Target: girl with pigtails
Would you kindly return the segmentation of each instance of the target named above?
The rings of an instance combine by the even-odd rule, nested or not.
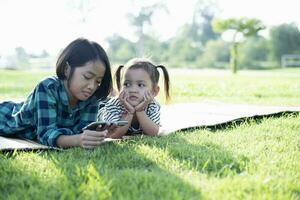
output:
[[[124,126],[111,129],[108,133],[108,137],[115,138],[120,138],[127,134],[140,134],[140,133],[151,136],[155,136],[158,135],[160,126],[160,104],[155,99],[161,89],[158,84],[160,74],[158,70],[159,68],[162,70],[164,77],[164,85],[166,100],[169,101],[170,97],[169,91],[170,85],[169,75],[167,70],[164,66],[160,65],[157,66],[153,64],[148,60],[139,58],[134,58],[127,62],[125,66],[121,65],[118,68],[115,75],[117,87],[119,92],[119,96],[109,99],[105,106],[99,109],[98,116],[98,121],[116,122],[122,120],[128,121],[128,124]]]

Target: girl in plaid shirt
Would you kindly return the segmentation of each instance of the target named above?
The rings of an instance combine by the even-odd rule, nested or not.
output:
[[[93,148],[102,143],[108,130],[95,132],[97,131],[86,130],[82,131],[83,127],[96,120],[99,101],[107,97],[112,88],[112,82],[110,62],[104,49],[98,44],[83,38],[79,38],[70,43],[62,52],[58,58],[56,65],[56,76],[48,77],[40,81],[25,101],[19,103],[8,101],[0,103],[0,135],[7,136],[11,136],[15,135],[23,138],[35,140],[45,145],[63,147],[61,148],[79,146],[85,148]]]
[[[155,65],[145,59],[136,58],[129,61],[125,66],[119,66],[116,72],[116,81],[118,89],[121,92],[118,98],[111,98],[103,107],[99,109],[99,113],[98,120],[102,120],[111,122],[115,122],[119,120],[129,121],[127,125],[110,130],[107,137],[119,138],[128,133],[133,134],[141,133],[152,136],[158,135],[160,124],[160,104],[153,98],[158,95],[160,89],[158,84],[159,80],[159,68],[163,71],[164,79],[164,86],[167,102],[170,98],[169,91],[169,76],[166,68],[161,65]],[[121,69],[123,73],[121,75]]]

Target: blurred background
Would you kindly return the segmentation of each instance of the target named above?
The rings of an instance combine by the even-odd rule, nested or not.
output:
[[[275,1],[259,0],[189,0],[181,1],[163,0],[159,1],[151,0],[128,0],[122,1],[112,0],[108,1],[102,0],[0,0],[0,68],[11,69],[53,69],[59,52],[70,42],[79,37],[84,37],[99,43],[106,49],[113,65],[123,64],[133,57],[148,57],[156,63],[164,64],[170,68],[203,68],[226,69],[233,67],[241,69],[268,69],[300,66],[300,34],[299,29],[300,19],[297,0],[279,0]]]

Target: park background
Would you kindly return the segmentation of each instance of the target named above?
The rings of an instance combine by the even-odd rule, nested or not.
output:
[[[167,65],[171,76],[172,89],[171,94],[173,103],[207,102],[211,101],[235,104],[249,104],[267,106],[299,106],[300,94],[300,70],[298,66],[299,42],[299,14],[297,1],[289,0],[279,1],[255,0],[248,1],[224,0],[218,2],[206,1],[128,1],[81,1],[59,0],[47,1],[29,0],[25,1],[9,0],[0,0],[0,54],[1,58],[0,81],[0,100],[24,100],[43,77],[55,74],[55,63],[58,53],[71,41],[78,37],[85,37],[96,41],[103,45],[108,52],[114,66],[125,63],[130,57],[141,56],[151,57],[154,62]],[[0,199],[171,199],[300,199],[300,134],[299,113],[287,113],[268,117],[243,119],[222,126],[202,128],[176,132],[164,137],[152,137],[138,136],[129,140],[107,143],[94,150],[86,150],[79,148],[66,149],[62,151],[24,151],[0,152]],[[233,42],[234,31],[213,32],[213,23],[216,19],[219,25],[241,25],[253,34],[248,35],[247,31],[237,34]],[[285,55],[297,55],[289,61],[290,66],[281,67],[281,58]],[[231,54],[237,60],[237,73],[233,74],[230,65]],[[165,99],[159,95],[158,100],[163,104]],[[238,55],[232,50],[233,46],[237,46]]]
[[[154,62],[163,64],[171,68],[212,68],[225,69],[229,68],[232,46],[238,44],[238,51],[237,62],[240,69],[267,69],[280,67],[283,56],[287,54],[300,54],[300,46],[299,17],[297,9],[298,1],[291,0],[271,2],[267,1],[203,0],[191,0],[175,2],[170,0],[158,1],[129,0],[125,1],[78,0],[44,1],[31,0],[25,1],[9,0],[0,0],[0,9],[1,35],[0,40],[0,66],[6,68],[20,69],[37,68],[53,69],[58,54],[69,42],[79,37],[85,37],[100,43],[108,52],[113,65],[123,64],[132,57],[141,56],[151,58]],[[214,25],[214,21],[221,21],[224,25],[227,19],[227,24],[221,28]],[[299,65],[299,56],[290,60],[292,65]]]

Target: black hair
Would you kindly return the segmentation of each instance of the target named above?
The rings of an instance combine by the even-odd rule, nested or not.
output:
[[[84,66],[86,63],[99,61],[104,64],[105,70],[104,76],[101,82],[101,84],[97,89],[94,94],[98,99],[106,98],[109,94],[112,89],[112,85],[111,66],[107,55],[105,51],[98,43],[82,38],[78,38],[70,43],[61,53],[58,58],[56,65],[56,73],[59,79],[64,80],[70,81],[76,68]],[[67,65],[68,66],[70,66],[70,75],[67,80],[65,73]]]
[[[141,58],[136,58],[129,60],[126,65],[125,65],[126,70],[133,69],[142,69],[146,71],[149,75],[153,86],[158,85],[159,81],[160,74],[157,68],[161,68],[163,72],[164,78],[164,89],[166,97],[166,99],[167,103],[170,99],[170,81],[168,72],[165,66],[161,65],[157,65],[157,66],[153,64],[149,60]],[[117,87],[120,92],[121,86],[121,70],[125,67],[121,64],[117,69],[115,75]]]

